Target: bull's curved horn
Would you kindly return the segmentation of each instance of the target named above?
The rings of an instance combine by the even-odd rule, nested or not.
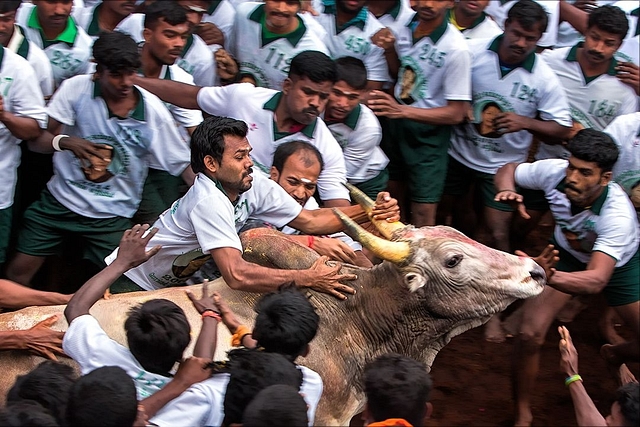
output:
[[[355,186],[349,183],[344,183],[345,187],[349,190],[352,200],[359,204],[366,213],[370,215],[373,209],[375,202],[359,189]],[[384,221],[380,221],[371,219],[371,221],[384,237],[391,240],[394,232],[405,227],[403,223],[399,221],[391,223]]]
[[[351,237],[359,242],[365,247],[382,259],[398,264],[402,264],[408,260],[411,252],[409,243],[402,241],[393,242],[382,239],[366,231],[350,218],[334,207],[333,211],[344,224],[346,233]]]

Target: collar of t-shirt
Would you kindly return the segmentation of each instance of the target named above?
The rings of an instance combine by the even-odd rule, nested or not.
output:
[[[218,180],[215,179],[202,172],[201,175],[213,182],[217,189],[221,191],[225,196],[228,200],[229,199],[233,206],[235,207],[238,202],[239,198],[239,196],[233,201],[230,200],[228,195]]]
[[[250,14],[249,19],[261,25],[261,48],[268,44],[282,38],[286,39],[295,48],[305,34],[307,29],[304,23],[300,17],[296,17],[298,21],[298,27],[292,32],[284,34],[277,34],[269,31],[266,25],[266,14],[264,10],[265,6],[261,4]]]
[[[25,36],[21,27],[14,23],[14,32],[6,48],[13,52],[26,59],[27,59],[29,52],[29,41]]]
[[[639,18],[637,22],[636,23],[636,28],[634,34],[634,36],[636,36],[640,35],[640,7],[630,12],[630,15]]]
[[[486,15],[483,11],[478,18],[472,22],[472,24],[467,27],[463,27],[459,25],[455,17],[454,9],[449,9],[448,13],[448,21],[450,22],[460,31],[473,29],[482,23],[486,19]]]
[[[287,132],[278,131],[277,125],[274,116],[273,125],[273,132],[274,140],[278,140],[287,136],[300,132],[309,138],[313,138],[314,133],[317,123],[317,119],[312,121],[311,123],[307,125],[299,124],[292,126],[291,130]],[[274,115],[280,100],[283,94],[282,92],[277,92],[274,96],[267,101],[263,106],[263,110],[268,110],[274,113]]]
[[[330,117],[325,114],[324,122],[328,125],[339,123],[342,123],[349,127],[350,129],[355,130],[360,114],[361,110],[361,106],[359,103],[349,114],[345,116],[345,118],[341,120],[339,119],[334,119]]]
[[[424,35],[418,38],[415,38],[414,34],[417,27],[419,23],[419,17],[417,12],[408,23],[406,26],[410,29],[412,34],[413,44],[415,44],[420,40],[425,37],[429,37],[434,44],[437,44],[441,37],[443,36],[447,29],[449,21],[447,17],[444,18],[439,26],[434,29],[429,35]]]
[[[569,62],[578,62],[577,53],[578,49],[582,48],[585,42],[579,42],[570,49],[568,55],[567,53],[566,60]],[[616,59],[612,56],[609,67],[605,74],[608,74],[614,76],[617,74],[616,68],[618,64]],[[580,67],[587,84],[603,74],[601,74],[588,77],[584,74],[584,70]]]
[[[142,94],[137,87],[134,86],[133,88],[138,97],[138,102],[132,111],[129,112],[128,117],[122,117],[115,114],[111,111],[108,105],[105,100],[109,116],[107,117],[110,119],[115,117],[121,120],[125,119],[130,118],[134,119],[138,121],[145,121],[145,108],[144,99]],[[94,84],[92,98],[100,97],[104,99],[102,92],[100,83],[97,81],[92,83]]]
[[[576,206],[572,203],[570,203],[571,211],[572,215],[574,216],[588,209],[596,215],[600,215],[600,213],[608,195],[609,188],[606,185],[601,193],[591,206],[585,207],[580,207]],[[564,179],[556,186],[557,190],[565,194],[566,187],[566,183]]]
[[[28,19],[27,24],[28,27],[39,30],[42,40],[44,49],[54,44],[60,43],[62,42],[68,44],[69,46],[73,46],[78,34],[78,29],[72,17],[68,17],[67,24],[64,30],[53,40],[47,40],[45,37],[44,32],[37,15],[37,7],[34,7]]]
[[[500,64],[501,72],[501,76],[504,77],[510,72],[517,68],[523,68],[531,74],[536,60],[536,55],[534,51],[526,57],[525,60],[518,64],[507,64],[502,61],[499,56],[499,49],[504,37],[503,35],[499,35],[493,40],[488,48],[488,50],[495,52],[497,54]]]
[[[87,28],[87,34],[91,36],[99,36],[99,35],[101,31],[99,24],[99,10],[101,9],[102,3],[99,3],[94,9],[92,13],[92,18],[88,27]]]
[[[209,15],[213,15],[213,14],[219,6],[221,4],[222,0],[210,0],[210,5],[208,9],[207,10],[207,14]]]
[[[337,25],[337,15],[336,0],[323,0],[323,13],[334,15],[336,19],[336,33],[338,34],[350,27],[353,26],[357,27],[361,30],[363,30],[366,24],[368,13],[368,9],[366,6],[362,7],[355,17],[350,20],[342,25]]]

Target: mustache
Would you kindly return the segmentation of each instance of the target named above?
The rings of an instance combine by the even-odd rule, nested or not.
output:
[[[251,175],[253,172],[253,168],[251,167],[244,173],[243,177],[245,177]]]
[[[519,52],[524,53],[525,51],[524,49],[518,46],[512,45],[508,47],[511,48],[509,49]]]
[[[310,107],[303,109],[303,111],[302,112],[306,114],[311,113],[317,115],[319,115],[320,114],[318,109],[317,108]]]
[[[279,16],[285,18],[289,18],[290,16],[290,14],[288,14],[280,12],[275,11],[270,13],[271,16]]]
[[[604,55],[601,53],[596,51],[590,50],[589,49],[588,54],[595,57],[599,59],[604,59]]]
[[[581,191],[577,189],[577,188],[572,185],[567,183],[566,186],[566,188],[568,188],[578,193],[581,193]]]

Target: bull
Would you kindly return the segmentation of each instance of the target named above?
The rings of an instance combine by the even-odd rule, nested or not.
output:
[[[336,210],[348,234],[385,261],[369,269],[343,264],[342,273],[357,274],[357,279],[348,283],[357,293],[344,302],[328,295],[309,291],[309,298],[321,318],[320,330],[311,345],[312,352],[300,362],[318,372],[324,380],[324,391],[316,416],[316,425],[346,425],[364,406],[362,379],[363,368],[368,361],[389,351],[403,354],[423,362],[430,368],[437,354],[453,337],[482,324],[516,300],[535,296],[542,291],[546,281],[545,270],[531,258],[520,257],[492,249],[470,239],[455,229],[443,226],[415,228],[398,223],[374,222],[383,238],[369,233]],[[169,288],[160,290],[116,295],[95,304],[90,311],[111,338],[126,345],[126,339],[123,325],[130,307],[154,298],[167,298],[183,308],[190,322],[194,337],[200,332],[201,319],[183,289]],[[267,266],[294,269],[309,268],[318,256],[314,251],[294,243],[275,230],[254,229],[241,235],[245,259]],[[255,313],[251,310],[260,295],[231,290],[221,278],[208,285],[225,299],[240,321],[251,327]],[[0,365],[5,373],[0,379],[0,393],[5,394],[17,376],[35,367],[42,359],[17,352],[0,353]],[[0,329],[27,329],[44,318],[63,312],[64,306],[26,308],[19,311],[0,315]],[[220,328],[215,358],[223,359],[230,345],[229,332]],[[369,213],[374,203],[362,194],[351,192],[353,196]],[[68,326],[62,316],[53,328],[63,330]],[[189,289],[197,295],[200,291],[201,285],[193,285]],[[186,353],[191,354],[193,341]]]

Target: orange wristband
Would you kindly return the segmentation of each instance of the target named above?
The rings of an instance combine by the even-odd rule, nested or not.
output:
[[[237,347],[241,345],[242,345],[242,339],[247,335],[251,334],[251,332],[248,327],[244,326],[245,325],[241,325],[237,327],[237,328],[231,339],[231,344],[233,347]]]
[[[201,316],[203,320],[207,317],[211,317],[215,319],[219,322],[221,321],[221,318],[219,314],[212,310],[205,310],[202,314]]]

